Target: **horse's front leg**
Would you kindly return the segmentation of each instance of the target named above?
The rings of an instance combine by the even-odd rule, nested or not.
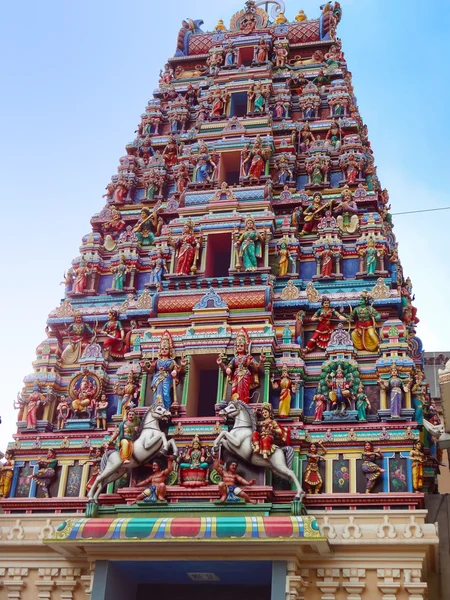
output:
[[[213,453],[216,454],[219,450],[226,433],[227,432],[222,431],[215,440],[213,446]]]
[[[165,454],[169,453],[168,452],[169,444],[166,436],[162,431],[160,435],[161,435],[162,449],[161,451]]]

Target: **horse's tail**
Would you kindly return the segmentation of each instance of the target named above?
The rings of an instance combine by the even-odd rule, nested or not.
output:
[[[286,462],[288,468],[292,470],[292,466],[295,453],[294,448],[290,446],[286,446],[282,448],[282,449],[285,454]]]

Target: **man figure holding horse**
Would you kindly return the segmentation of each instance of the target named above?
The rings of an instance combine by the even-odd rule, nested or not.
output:
[[[115,442],[117,440],[118,449],[124,465],[129,463],[133,453],[133,443],[137,436],[139,429],[139,420],[133,408],[127,411],[126,417],[117,427],[109,441],[109,443]]]
[[[162,471],[160,465],[157,461],[153,461],[152,468],[153,474],[138,484],[137,487],[144,487],[150,483],[150,486],[137,496],[135,503],[143,500],[150,503],[159,501],[161,502],[165,502],[167,493],[166,483],[165,483],[168,476],[173,470],[173,463],[174,457],[169,455],[168,460],[168,467]]]
[[[257,430],[252,433],[252,445],[253,451],[262,455],[264,459],[268,459],[270,455],[274,452],[277,446],[275,445],[274,440],[276,435],[283,443],[288,443],[289,434],[289,430],[282,427],[273,419],[273,410],[271,404],[265,403],[261,407],[262,419],[257,426]]]
[[[247,503],[256,504],[256,500],[252,500],[237,484],[248,486],[252,486],[257,481],[254,479],[247,481],[239,475],[237,473],[238,463],[233,460],[228,463],[225,468],[222,467],[218,455],[215,455],[214,468],[222,477],[222,481],[218,485],[220,497],[218,502],[222,503],[228,500],[236,500],[234,497],[243,498]]]

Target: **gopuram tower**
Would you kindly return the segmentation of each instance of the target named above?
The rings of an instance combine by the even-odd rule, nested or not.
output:
[[[367,127],[358,111],[350,72],[336,31],[342,14],[338,2],[327,2],[313,20],[300,11],[289,20],[282,3],[248,0],[227,26],[221,20],[212,31],[203,31],[203,20],[183,20],[174,55],[161,70],[159,84],[141,116],[134,140],[127,144],[81,246],[66,275],[64,300],[47,317],[47,338],[38,346],[36,359],[16,402],[18,430],[7,450],[0,474],[0,598],[129,599],[149,597],[243,599],[257,595],[261,600],[422,599],[432,579],[436,526],[426,522],[425,494],[436,492],[440,458],[432,432],[439,419],[428,394],[410,278],[403,273],[392,223],[389,196],[378,179]]]

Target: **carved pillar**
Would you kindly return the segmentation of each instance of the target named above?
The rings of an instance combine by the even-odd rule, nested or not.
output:
[[[64,497],[66,489],[69,469],[70,466],[74,466],[75,462],[76,461],[64,459],[58,461],[58,466],[61,466],[61,474],[60,478],[58,491],[57,496],[60,497]]]
[[[319,256],[316,256],[316,275],[319,276],[320,276],[321,272],[321,260]]]
[[[26,584],[23,578],[26,578],[28,575],[28,568],[9,568],[5,569],[0,569],[0,576],[6,577],[3,580],[3,585],[7,592],[7,596],[8,600],[21,600],[22,592]]]
[[[400,582],[398,581],[400,577],[400,569],[377,569],[377,576],[378,580],[377,584],[380,591],[382,595],[382,600],[396,600],[398,591],[400,587]]]
[[[38,590],[38,594],[37,596],[38,600],[51,600],[51,593],[55,585],[53,578],[57,576],[59,572],[59,568],[39,568],[38,571],[39,579],[35,580],[35,585]]]
[[[147,389],[148,374],[145,372],[143,372],[141,377],[141,381],[139,399],[139,404],[138,402],[139,407],[141,407],[145,406],[146,389]]]
[[[268,401],[269,403],[269,394],[270,372],[270,360],[268,356],[266,354],[266,359],[264,363],[264,381],[263,398],[263,402],[267,403]]]
[[[347,600],[361,600],[361,596],[366,586],[365,582],[366,570],[362,569],[353,568],[351,569],[343,569],[342,573],[344,578],[348,579],[348,581],[344,581],[341,586],[348,592]]]
[[[184,369],[183,387],[181,404],[182,406],[186,406],[187,405],[188,397],[189,379],[190,371],[190,364],[191,356],[189,355],[185,356],[186,362]]]
[[[207,251],[208,245],[208,240],[209,236],[203,236],[201,246],[201,250],[200,271],[204,273],[206,266]]]
[[[95,563],[90,563],[89,573],[85,575],[81,575],[80,580],[81,583],[85,589],[86,600],[91,600],[93,582],[95,569]]]
[[[218,382],[217,389],[216,404],[220,404],[222,402],[224,394],[224,373],[220,367],[218,367]]]
[[[340,586],[339,578],[340,574],[340,569],[330,568],[325,569],[317,569],[317,577],[318,579],[316,583],[317,588],[321,590],[321,600],[335,600],[335,595],[337,591]],[[319,580],[320,577],[322,581]]]
[[[409,600],[424,600],[426,596],[427,587],[426,583],[421,581],[421,569],[404,569],[404,587],[408,593]]]
[[[60,600],[73,600],[74,596],[74,590],[77,585],[76,577],[80,576],[80,568],[62,568],[60,574],[61,578],[55,581],[57,588],[59,592],[59,596]]]
[[[294,562],[289,562],[287,566],[286,587],[286,600],[303,600],[305,596],[304,597],[304,592],[308,585],[304,578],[305,573],[309,573],[308,570],[303,570],[299,573]]]
[[[341,262],[341,254],[338,253],[334,255],[336,260],[335,263],[335,274],[340,276],[341,272],[340,266]]]

